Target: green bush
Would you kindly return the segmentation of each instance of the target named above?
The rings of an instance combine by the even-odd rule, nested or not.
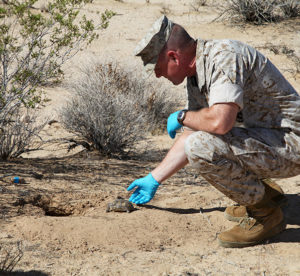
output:
[[[62,65],[82,48],[93,41],[97,36],[96,30],[107,27],[108,21],[115,13],[107,11],[101,15],[101,22],[97,25],[79,14],[80,8],[91,0],[50,0],[45,8],[46,13],[34,8],[35,0],[11,0],[4,1],[0,8],[0,126],[1,137],[0,154],[0,159],[6,159],[12,156],[19,156],[41,128],[34,126],[35,121],[31,120],[25,124],[20,123],[23,116],[30,109],[35,109],[38,103],[43,103],[45,98],[41,92],[39,86],[59,82],[63,76]],[[21,139],[27,137],[25,141]]]

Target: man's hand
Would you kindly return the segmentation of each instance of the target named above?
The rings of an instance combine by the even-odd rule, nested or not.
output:
[[[177,111],[173,113],[168,117],[167,124],[167,131],[169,135],[172,139],[174,139],[176,135],[176,130],[180,129],[183,126],[177,121],[178,113],[181,111]]]
[[[127,188],[127,191],[131,191],[131,190],[136,187],[138,188],[134,191],[129,200],[130,201],[136,204],[143,204],[149,202],[154,196],[159,185],[160,185],[153,177],[151,173],[150,172],[147,176],[136,180]]]

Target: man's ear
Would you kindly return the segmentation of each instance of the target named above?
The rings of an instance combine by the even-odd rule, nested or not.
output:
[[[177,52],[172,50],[171,50],[167,52],[167,56],[169,60],[171,60],[177,64],[178,66],[180,62],[179,61],[179,56]]]

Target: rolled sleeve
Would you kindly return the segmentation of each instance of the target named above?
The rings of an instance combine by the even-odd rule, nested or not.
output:
[[[243,109],[243,90],[240,85],[229,83],[224,83],[222,84],[217,84],[213,85],[210,89],[209,106],[211,106],[218,103],[233,103],[237,104],[240,108],[241,109]]]
[[[226,50],[218,52],[212,55],[210,65],[210,70],[209,74],[210,78],[208,90],[209,90],[208,104],[211,106],[217,103],[234,103],[238,105],[242,110],[243,108],[244,86],[248,75],[248,71],[244,61],[243,56],[231,51]]]

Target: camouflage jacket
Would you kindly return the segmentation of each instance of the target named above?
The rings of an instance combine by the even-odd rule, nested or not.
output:
[[[196,59],[197,76],[187,78],[187,84],[188,110],[197,110],[218,103],[234,102],[241,108],[237,118],[243,122],[244,127],[283,128],[290,129],[300,135],[300,97],[291,85],[271,62],[259,52],[253,48],[240,42],[232,40],[210,40],[206,41],[199,39],[197,42],[197,52]]]

